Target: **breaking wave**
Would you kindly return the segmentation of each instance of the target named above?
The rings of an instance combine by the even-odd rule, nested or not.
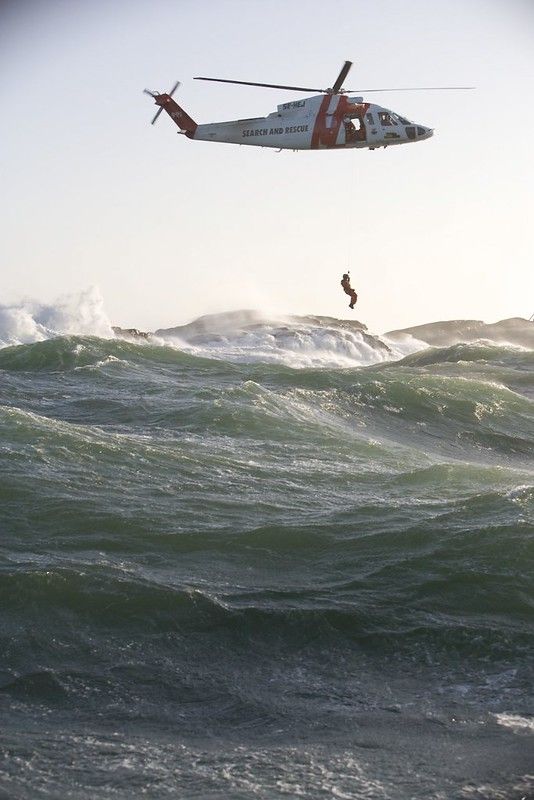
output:
[[[44,304],[29,300],[14,304],[0,305],[0,347],[44,341],[54,337],[71,334],[82,335],[86,334],[107,338],[114,336],[111,324],[104,310],[104,301],[96,286],[76,294],[63,297],[50,304]]]

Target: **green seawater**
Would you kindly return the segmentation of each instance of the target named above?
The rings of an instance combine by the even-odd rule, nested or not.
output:
[[[298,341],[309,366],[278,356],[293,332],[278,334],[271,359],[264,348],[254,359],[254,344],[230,343],[227,330],[216,340],[198,335],[197,349],[163,342],[67,336],[0,349],[0,798],[385,798],[393,800],[468,798],[501,800],[534,796],[534,349],[479,341],[427,348],[403,357],[383,351],[368,366],[333,365],[323,355],[331,344],[325,337],[320,356],[310,355],[309,339]],[[344,359],[353,345],[341,330]]]

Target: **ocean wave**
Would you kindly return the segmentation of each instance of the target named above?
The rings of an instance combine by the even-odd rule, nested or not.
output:
[[[504,320],[490,325],[473,321],[437,322],[378,335],[369,332],[362,322],[315,315],[299,316],[267,316],[258,311],[244,310],[203,316],[189,323],[149,333],[137,330],[113,327],[104,309],[103,299],[97,288],[93,287],[85,291],[61,298],[47,305],[30,300],[0,307],[0,348],[45,342],[58,337],[97,337],[103,339],[116,339],[139,345],[146,344],[153,349],[162,346],[196,357],[239,364],[251,363],[281,365],[303,369],[352,368],[396,361],[405,358],[407,364],[422,366],[450,362],[496,361],[501,356],[509,360],[514,350],[522,349],[529,364],[527,351],[534,351],[534,323],[519,319]],[[78,360],[67,352],[56,352],[56,368],[91,365],[81,354]],[[37,365],[40,351],[36,349],[34,358]],[[46,364],[46,354],[44,350],[41,355]],[[522,357],[516,352],[516,361]]]
[[[390,653],[400,646],[410,651],[423,645],[444,656],[491,653],[495,657],[504,658],[511,643],[526,654],[534,652],[534,636],[529,621],[532,608],[526,593],[529,575],[500,571],[496,562],[491,568],[472,572],[465,561],[459,571],[460,559],[449,565],[439,552],[426,556],[427,563],[419,565],[424,552],[402,557],[398,564],[385,564],[358,578],[332,582],[332,576],[315,587],[260,586],[222,586],[184,585],[181,579],[139,565],[135,567],[89,563],[73,566],[3,570],[0,579],[4,612],[15,627],[20,615],[29,621],[45,612],[50,621],[42,633],[37,629],[23,647],[28,651],[54,653],[56,637],[82,645],[87,630],[99,638],[110,634],[128,638],[137,632],[147,636],[171,635],[178,637],[231,631],[251,641],[260,636],[265,646],[271,639],[306,642],[317,641],[321,649],[326,641],[349,639],[367,642],[373,653],[378,648]],[[435,575],[429,567],[434,562]]]
[[[403,358],[401,363],[410,366],[430,366],[451,363],[456,364],[460,363],[471,364],[478,362],[505,365],[511,368],[525,369],[534,366],[534,350],[517,345],[496,344],[486,341],[476,341],[468,343],[459,343],[445,347],[432,347],[416,353],[410,354]]]
[[[126,797],[168,789],[180,796],[295,794],[425,797],[509,796],[489,783],[530,771],[528,739],[532,734],[534,507],[534,364],[525,320],[492,332],[476,326],[440,323],[427,333],[373,336],[358,322],[311,316],[281,319],[251,312],[206,317],[159,335],[117,329],[109,337],[106,320],[91,312],[82,323],[27,308],[1,318],[0,393],[1,669],[0,790],[12,796]],[[436,765],[456,764],[446,785]],[[374,770],[386,783],[366,780]],[[465,784],[464,763],[474,765]],[[369,758],[380,768],[365,771]]]
[[[188,366],[210,364],[216,360],[187,353],[175,347],[169,346],[157,341],[133,341],[121,339],[108,339],[95,336],[69,335],[62,335],[29,344],[10,345],[0,349],[0,368],[7,371],[46,372],[65,372],[82,369],[104,372],[107,368],[116,373],[116,367],[129,365],[132,370],[145,364],[151,367],[173,367],[179,365]]]
[[[89,423],[118,436],[113,443],[118,458],[124,456],[130,443],[136,451],[143,437],[165,452],[186,430],[193,436],[213,439],[227,436],[237,449],[247,441],[264,441],[267,451],[275,446],[304,444],[322,449],[337,447],[340,454],[369,459],[377,470],[394,460],[413,467],[444,458],[484,463],[528,464],[534,448],[532,401],[524,389],[533,390],[528,369],[483,365],[475,371],[466,371],[453,362],[446,372],[404,360],[350,370],[329,369],[295,370],[284,364],[236,364],[189,354],[175,348],[153,344],[79,337],[60,337],[52,340],[0,350],[0,367],[7,376],[0,394],[5,422],[15,412],[19,399],[19,383],[35,372],[47,383],[47,373],[61,373],[61,396],[40,396],[19,413],[35,415],[17,424],[20,432],[25,424],[51,427],[58,412],[61,418],[51,436],[76,432],[70,425]],[[518,375],[528,382],[528,387],[517,386]],[[136,430],[125,430],[125,424],[138,426]]]

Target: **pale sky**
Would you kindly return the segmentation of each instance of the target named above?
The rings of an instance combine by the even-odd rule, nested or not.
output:
[[[472,318],[490,321],[534,313],[533,231],[534,227],[534,6],[533,0],[277,0],[4,0],[0,5],[1,200],[0,304],[19,302],[24,296],[51,303],[56,297],[98,286],[113,324],[150,329],[175,325],[206,313],[248,308],[295,314],[351,315],[338,280],[348,268],[360,297],[355,316],[375,332],[442,319]],[[351,89],[385,86],[474,85],[477,91],[370,95],[369,99],[436,130],[432,140],[376,151],[292,152],[186,140],[163,113],[151,127],[155,107],[143,87],[165,91],[181,80],[176,99],[198,123],[267,115],[280,103],[304,97],[300,93],[192,81],[194,75],[326,87],[333,83],[345,59],[356,62],[345,85]]]

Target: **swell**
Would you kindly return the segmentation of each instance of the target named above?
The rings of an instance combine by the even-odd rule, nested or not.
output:
[[[0,369],[8,371],[41,372],[67,372],[77,369],[90,369],[101,370],[110,366],[117,368],[116,364],[130,367],[147,365],[152,367],[177,366],[212,365],[216,370],[218,362],[213,363],[213,359],[188,354],[175,347],[149,343],[135,343],[117,339],[103,339],[96,337],[62,336],[30,344],[9,346],[0,349]]]
[[[534,365],[534,350],[518,346],[508,346],[485,342],[464,343],[460,342],[446,347],[431,347],[408,355],[399,363],[410,366],[428,366],[448,363],[469,362],[480,362],[484,364],[490,363],[516,369],[531,369]]]
[[[376,351],[376,356],[359,357],[358,353],[336,365],[328,362],[311,364],[304,358],[302,364],[292,358],[288,363],[284,363],[284,344],[279,345],[279,359],[272,361],[259,348],[255,356],[253,346],[248,345],[250,355],[248,362],[236,357],[236,351],[222,347],[217,350],[187,349],[187,343],[178,339],[167,340],[153,339],[134,341],[121,338],[103,339],[93,336],[59,336],[43,341],[0,348],[0,369],[10,372],[67,372],[78,369],[102,370],[111,366],[117,370],[120,364],[133,369],[137,366],[146,368],[183,367],[239,372],[243,367],[257,368],[268,376],[278,375],[305,381],[324,372],[334,372],[368,366],[374,361],[409,367],[427,367],[445,365],[478,365],[489,370],[501,368],[504,372],[514,370],[527,372],[532,370],[534,363],[534,350],[481,342],[459,343],[446,347],[427,347],[421,342],[417,352],[404,356],[398,351],[390,350],[379,340],[369,342],[369,351]],[[327,340],[334,353],[339,336],[343,339],[345,331],[341,329],[327,332],[331,337]]]
[[[0,678],[0,692],[32,702],[39,698],[48,704],[63,701],[68,693],[77,704],[84,699],[76,689],[80,681],[92,687],[96,702],[102,703],[102,694],[127,695],[133,686],[138,697],[177,684],[203,686],[203,692],[216,691],[220,674],[228,680],[228,666],[235,662],[241,676],[261,663],[264,672],[276,665],[279,652],[291,660],[305,652],[309,673],[320,672],[326,653],[328,659],[356,648],[353,658],[382,663],[419,660],[422,652],[431,663],[451,669],[463,668],[465,658],[484,663],[484,669],[500,669],[513,656],[516,663],[531,664],[534,653],[534,634],[531,627],[532,599],[525,594],[529,576],[501,572],[472,574],[468,569],[445,576],[426,570],[416,582],[408,561],[403,579],[385,601],[379,585],[387,586],[394,574],[391,564],[376,570],[371,590],[368,577],[327,583],[314,589],[308,587],[218,590],[175,585],[104,567],[23,569],[0,574],[0,592],[5,599],[2,641],[5,668]],[[29,633],[22,640],[16,636],[22,624]],[[520,680],[528,679],[528,668]],[[188,702],[195,700],[188,691]]]
[[[73,460],[77,454],[96,458],[101,447],[111,465],[131,452],[145,455],[150,463],[161,456],[163,469],[175,456],[209,458],[209,449],[239,458],[239,451],[255,442],[275,459],[281,456],[280,447],[317,446],[317,456],[333,457],[334,448],[348,460],[352,454],[378,462],[400,456],[407,464],[421,465],[430,458],[462,460],[531,469],[534,450],[534,425],[533,402],[526,392],[518,392],[495,378],[509,379],[504,373],[440,372],[430,368],[401,363],[350,370],[299,371],[271,366],[248,365],[227,369],[225,365],[184,356],[166,348],[155,348],[160,359],[155,366],[150,362],[151,352],[140,371],[138,365],[122,364],[118,377],[114,363],[103,379],[74,368],[60,379],[45,376],[33,382],[29,392],[26,375],[8,371],[0,393],[0,420],[8,449],[31,443],[32,437],[60,455],[60,447],[66,445]],[[146,360],[145,346],[120,345],[116,347],[139,349]],[[531,388],[533,383],[528,372],[524,373]]]
[[[149,615],[155,623],[170,616],[184,626],[204,618],[217,620],[240,609],[288,612],[312,610],[364,614],[369,624],[376,608],[389,620],[411,617],[420,604],[430,616],[442,613],[466,617],[486,613],[502,619],[503,625],[529,620],[534,602],[529,578],[534,565],[534,487],[526,485],[506,491],[493,490],[462,496],[452,490],[450,499],[419,499],[406,497],[407,481],[395,478],[400,494],[394,503],[391,489],[381,504],[360,502],[356,508],[331,508],[321,519],[302,521],[253,525],[244,518],[214,529],[207,521],[194,527],[158,524],[157,518],[128,520],[120,512],[101,518],[79,503],[62,517],[42,506],[40,536],[36,538],[31,529],[13,538],[5,531],[4,541],[9,553],[0,574],[0,590],[7,610],[24,612],[52,607],[58,612],[68,611],[109,624],[137,624]],[[434,476],[436,488],[445,468],[432,468],[442,473]],[[418,477],[419,494],[424,485]]]
[[[533,599],[529,594],[529,564],[517,572],[500,568],[496,561],[492,570],[473,572],[459,558],[455,569],[451,569],[437,549],[434,553],[400,554],[398,563],[383,564],[359,577],[331,582],[326,580],[316,587],[207,588],[176,585],[142,574],[143,570],[86,564],[81,568],[65,567],[4,569],[0,578],[1,593],[12,619],[20,613],[28,620],[44,613],[52,615],[45,628],[64,625],[68,618],[82,629],[87,625],[102,635],[111,630],[150,634],[204,632],[228,626],[250,637],[269,631],[278,635],[297,625],[306,637],[313,628],[330,626],[356,638],[398,638],[424,631],[443,634],[456,628],[462,641],[464,629],[512,637],[517,633],[525,643],[534,644],[534,633],[530,625]],[[76,630],[69,623],[64,633],[77,639]],[[531,540],[528,544],[532,560],[533,544]]]

